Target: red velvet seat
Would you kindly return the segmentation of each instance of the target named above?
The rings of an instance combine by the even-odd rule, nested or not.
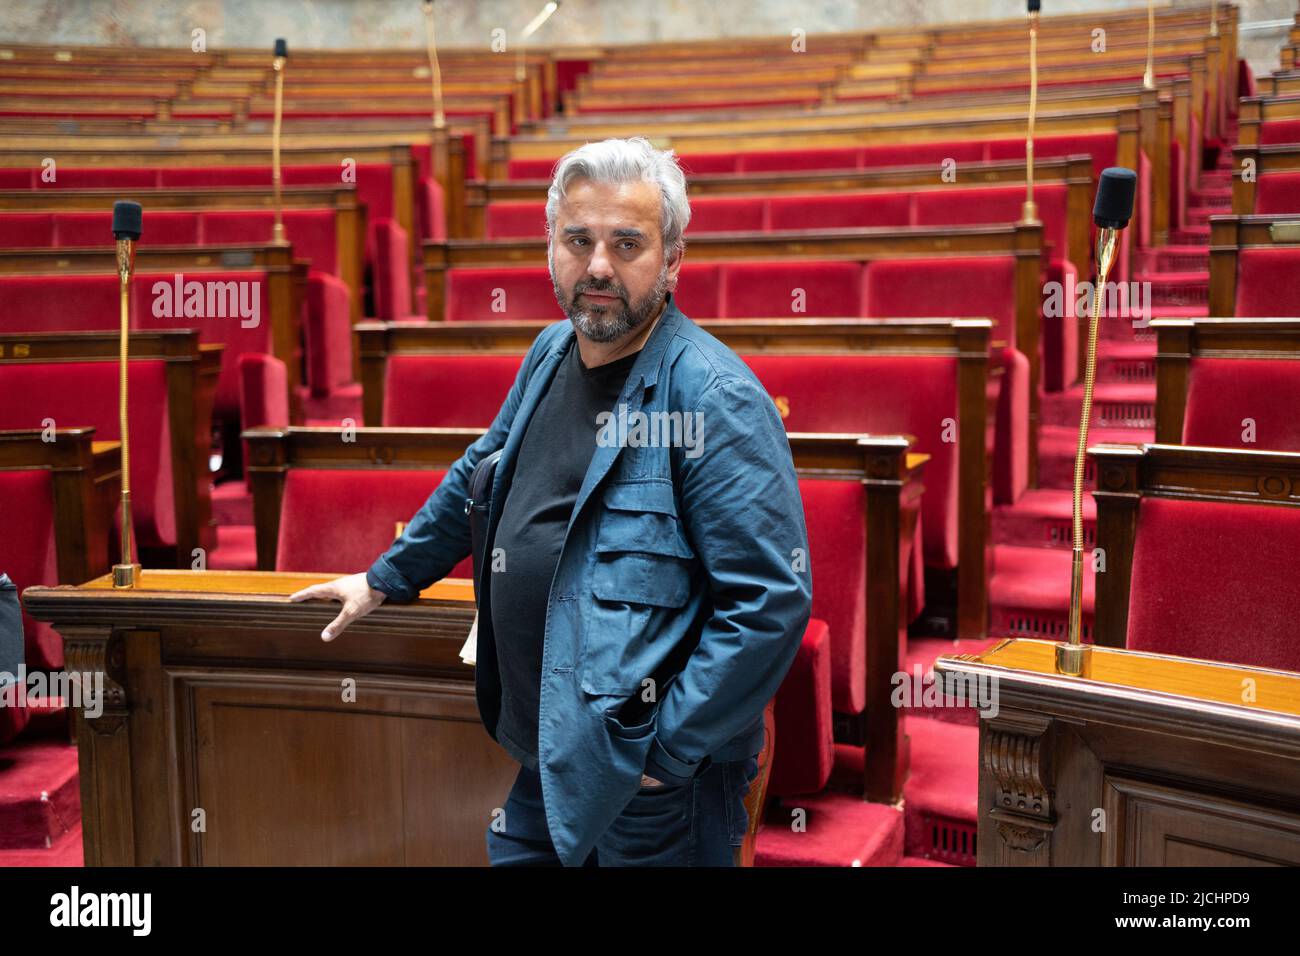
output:
[[[1300,509],[1278,505],[1143,497],[1139,504],[1129,598],[1127,648],[1300,672],[1300,590],[1295,585],[1295,556],[1300,548]]]
[[[546,233],[545,201],[523,200],[521,201],[495,201],[488,204],[486,216],[486,234],[489,239],[544,237]]]
[[[60,247],[99,247],[112,245],[112,211],[100,212],[59,212],[54,214],[55,236],[52,245]],[[141,243],[151,246],[196,245],[200,243],[199,230],[199,214],[191,212],[160,211],[150,211]]]
[[[365,571],[393,541],[397,522],[406,522],[416,513],[444,476],[444,471],[384,469],[326,469],[292,468],[287,471],[282,499],[276,565],[276,570],[352,573]],[[453,569],[451,577],[472,577],[472,561],[467,557]]]
[[[950,357],[860,355],[772,355],[751,352],[742,356],[771,396],[783,398],[789,413],[783,421],[790,432],[909,434],[917,438],[917,450],[931,455],[924,476],[925,493],[921,501],[924,563],[946,570],[958,566],[958,444],[942,441],[946,420],[957,421],[957,361]],[[917,382],[927,383],[924,389],[915,388]]]
[[[994,498],[997,503],[1015,503],[1028,485],[1029,366],[1026,357],[1015,348],[1015,259],[1007,256],[872,261],[864,271],[863,316],[881,317],[987,317],[993,322],[993,342],[1004,342],[1006,347],[993,349],[992,361],[1005,370],[1004,384],[997,390],[993,478]]]
[[[767,792],[774,796],[820,791],[830,777],[834,765],[833,712],[831,700],[831,670],[832,652],[829,628],[826,622],[814,617],[810,620],[796,657],[777,692],[775,708],[776,744]]]

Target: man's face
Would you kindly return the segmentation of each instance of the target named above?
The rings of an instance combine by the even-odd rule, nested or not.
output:
[[[607,185],[580,178],[570,185],[558,209],[554,233],[548,249],[548,260],[557,300],[580,334],[595,342],[614,342],[656,316],[667,292],[675,288],[682,258],[679,254],[666,262],[662,240],[662,211],[659,187],[643,181]]]

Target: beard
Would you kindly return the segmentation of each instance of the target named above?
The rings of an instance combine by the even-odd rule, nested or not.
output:
[[[617,340],[643,325],[659,311],[668,291],[667,262],[665,262],[653,287],[645,296],[634,302],[630,301],[626,289],[614,280],[598,280],[587,278],[576,283],[570,295],[566,296],[558,281],[552,260],[549,267],[557,301],[578,332],[593,342],[606,343]],[[590,292],[616,296],[622,301],[605,306],[578,304],[578,296],[584,292]]]

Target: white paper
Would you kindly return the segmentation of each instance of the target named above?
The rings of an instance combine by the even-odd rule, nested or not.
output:
[[[476,665],[476,654],[478,619],[478,614],[476,611],[476,615],[467,638],[459,653],[462,660],[469,665]]]

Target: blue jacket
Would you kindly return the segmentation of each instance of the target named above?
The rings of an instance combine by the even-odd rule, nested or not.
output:
[[[771,399],[740,357],[680,313],[672,298],[632,367],[615,411],[627,417],[598,444],[580,489],[551,586],[544,636],[539,713],[538,760],[549,830],[562,863],[577,866],[637,792],[643,772],[665,782],[684,783],[715,761],[745,759],[761,751],[764,733],[762,712],[793,663],[810,615],[812,585],[801,496],[783,424]],[[471,551],[465,508],[469,477],[479,459],[501,448],[488,519],[489,550],[528,422],[576,335],[567,320],[548,326],[536,338],[496,419],[484,436],[469,447],[392,546],[369,570],[370,585],[403,602],[446,574]],[[478,599],[476,697],[485,727],[494,738],[501,698],[488,593],[494,575],[485,573]],[[662,681],[645,722],[630,727],[618,720],[618,708],[635,694],[650,702],[643,683],[657,669]],[[669,431],[650,412],[690,413],[698,431]],[[645,412],[653,428],[638,435],[636,412]],[[672,653],[686,662],[663,680]]]

